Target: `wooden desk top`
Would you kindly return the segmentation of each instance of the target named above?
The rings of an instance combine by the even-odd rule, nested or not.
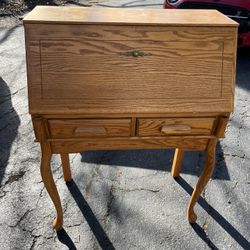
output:
[[[38,6],[23,19],[24,23],[59,23],[82,24],[110,24],[114,25],[114,23],[118,25],[130,24],[135,25],[152,25],[185,26],[238,26],[238,23],[230,19],[216,10],[180,10],[150,9],[102,8],[68,7]]]

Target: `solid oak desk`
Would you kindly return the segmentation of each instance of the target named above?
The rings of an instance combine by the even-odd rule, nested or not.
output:
[[[177,178],[181,167],[184,151],[198,150],[207,152],[205,166],[191,197],[188,207],[188,220],[193,224],[196,219],[193,207],[212,174],[215,161],[215,150],[217,139],[223,137],[229,116],[233,110],[234,98],[235,65],[237,33],[237,23],[216,11],[210,10],[177,10],[143,9],[78,8],[58,7],[37,7],[24,18],[26,42],[29,103],[29,110],[32,117],[36,138],[41,145],[41,173],[44,184],[56,208],[57,216],[53,224],[56,230],[62,229],[63,217],[60,199],[51,173],[50,162],[52,154],[61,154],[63,172],[65,181],[71,181],[71,176],[68,154],[89,150],[132,149],[176,148],[172,169],[172,175]]]

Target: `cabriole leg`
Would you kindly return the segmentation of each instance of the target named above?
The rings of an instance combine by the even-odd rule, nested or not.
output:
[[[184,151],[178,148],[176,148],[175,151],[172,167],[171,173],[173,177],[178,177],[182,166],[184,154]]]
[[[54,204],[57,214],[57,215],[53,222],[53,226],[57,231],[61,229],[63,225],[63,215],[61,203],[59,195],[54,181],[52,175],[50,163],[51,159],[51,154],[47,152],[43,152],[42,150],[41,167],[40,169],[41,173],[42,179],[44,183],[46,189],[48,193]]]
[[[61,156],[62,165],[63,173],[64,178],[65,182],[70,182],[72,179],[70,167],[69,154],[67,153],[64,153],[60,154]]]
[[[52,151],[51,150],[51,146],[48,140],[47,139],[46,126],[46,122],[43,118],[37,117],[39,118],[33,118],[33,122],[36,132],[39,143],[40,141],[41,149],[41,161],[40,170],[43,182],[46,189],[49,195],[52,200],[56,210],[57,214],[57,215],[53,222],[53,226],[57,231],[61,229],[63,225],[63,215],[61,203],[59,195],[52,175],[50,162],[51,162]]]
[[[205,166],[200,176],[196,186],[189,201],[187,213],[187,216],[190,223],[195,223],[197,217],[194,211],[194,207],[201,193],[207,184],[213,172],[215,163],[215,151],[216,147],[217,139],[210,139],[206,150],[206,159]]]

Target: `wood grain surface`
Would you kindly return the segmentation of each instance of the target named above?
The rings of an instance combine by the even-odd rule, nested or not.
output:
[[[155,118],[153,119],[151,118],[143,119],[144,118],[138,119],[137,131],[137,135],[140,136],[155,136],[180,135],[207,135],[211,134],[211,133],[215,119],[216,118],[210,117],[212,118],[176,118],[160,119]],[[190,126],[190,130],[179,130],[178,132],[178,127],[176,130],[172,129],[172,131],[168,131],[168,133],[164,133],[161,128],[165,126],[172,126],[174,129],[174,126],[179,126],[177,125]]]
[[[26,24],[27,56],[28,60],[29,98],[30,114],[71,114],[72,110],[77,114],[112,114],[126,113],[135,114],[177,112],[230,112],[233,108],[235,58],[236,28],[230,27],[223,28],[217,27],[211,29],[207,27],[175,27],[125,26],[95,26],[94,30],[92,25],[57,25],[40,24]],[[135,57],[123,55],[134,50],[138,50],[151,55]]]
[[[191,150],[189,151],[201,150],[199,151],[205,150],[208,140],[207,138],[193,138],[195,137],[187,138],[174,137],[170,138],[148,137],[139,138],[135,137],[125,138],[119,137],[121,138],[107,138],[103,139],[97,138],[89,138],[76,140],[51,140],[50,144],[52,148],[53,153],[75,153],[84,151],[95,150],[114,150],[137,149],[145,149],[176,148],[180,148],[184,150]]]
[[[57,120],[53,119],[48,121],[50,133],[52,138],[64,138],[99,137],[111,137],[130,136],[131,123],[131,119],[67,119]]]
[[[174,178],[178,177],[183,163],[184,155],[184,151],[178,148],[176,148],[175,151],[172,165],[171,174]]]
[[[69,154],[65,153],[61,153],[63,154],[60,154],[61,158],[63,173],[64,178],[65,182],[69,182],[73,179],[72,178],[70,167],[70,163]]]
[[[69,39],[62,41],[41,41],[42,90],[42,98],[65,99],[89,99],[93,100],[102,98],[105,99],[119,99],[132,100],[152,98],[164,98],[168,99],[173,97],[190,99],[199,98],[216,98],[221,97],[222,69],[222,42],[184,42],[168,43],[163,41],[158,43],[146,40],[142,41],[80,41]],[[138,51],[146,55],[135,57],[132,55],[120,54],[130,52]]]
[[[238,23],[237,23],[215,10],[189,10],[188,12],[185,10],[176,10],[152,9],[108,8],[101,8],[67,7],[38,6],[24,18],[24,23],[34,23],[38,22],[51,23],[72,23],[77,24],[86,23],[101,24],[114,23],[122,25],[127,23],[149,25],[170,25],[181,26],[185,25],[214,26],[238,26]]]
[[[166,25],[164,26],[148,26],[144,25],[140,26],[132,24],[120,26],[114,25],[87,25],[89,24],[73,25],[69,23],[63,25],[54,24],[52,23],[48,24],[41,22],[42,23],[30,24],[25,24],[26,32],[29,36],[29,42],[33,42],[38,40],[55,39],[61,39],[78,38],[82,40],[97,40],[101,41],[110,40],[120,40],[118,41],[127,40],[129,41],[134,40],[143,40],[147,38],[154,41],[160,41],[179,42],[180,40],[187,41],[203,41],[208,42],[222,40],[226,41],[226,45],[224,48],[227,53],[234,50],[232,46],[234,42],[232,38],[237,34],[237,27],[220,27],[214,26],[214,28],[201,26],[191,27],[186,26],[174,27]]]
[[[55,207],[56,211],[56,217],[53,221],[53,226],[56,230],[60,230],[62,228],[63,224],[63,214],[61,202],[59,194],[53,178],[53,176],[51,168],[51,160],[52,154],[51,145],[47,139],[48,135],[46,127],[46,122],[47,121],[42,118],[35,118],[34,117],[33,122],[34,125],[37,130],[37,136],[38,136],[41,148],[41,158],[40,171],[43,182],[46,189]]]

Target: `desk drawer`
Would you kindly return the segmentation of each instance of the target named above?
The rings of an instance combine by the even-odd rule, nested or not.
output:
[[[117,137],[130,136],[130,132],[131,120],[129,119],[60,119],[56,120],[53,119],[48,121],[50,133],[52,138],[75,138],[98,137]]]
[[[209,135],[211,134],[215,118],[213,117],[211,118],[171,118],[163,119],[165,118],[153,119],[138,119],[137,134],[139,136],[156,136],[179,135]]]

